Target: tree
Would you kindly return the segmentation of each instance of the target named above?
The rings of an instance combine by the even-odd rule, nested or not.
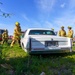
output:
[[[7,13],[5,12],[0,9],[0,16],[5,17],[6,18],[11,16],[13,14]],[[4,3],[0,2],[0,6],[1,5]]]

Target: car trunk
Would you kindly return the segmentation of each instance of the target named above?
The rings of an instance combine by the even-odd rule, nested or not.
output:
[[[34,34],[34,36],[30,36],[30,47],[31,51],[39,51],[52,50],[57,50],[65,48],[63,49],[65,49],[72,46],[69,45],[71,44],[69,43],[68,42],[68,38],[62,37],[50,36],[46,35],[48,36],[44,35],[41,35],[43,36],[39,35],[35,36]]]

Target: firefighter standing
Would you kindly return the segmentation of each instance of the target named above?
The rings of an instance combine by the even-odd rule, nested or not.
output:
[[[54,31],[54,28],[51,28],[52,31]]]
[[[72,27],[68,26],[68,32],[67,37],[74,39],[73,38],[73,32]]]
[[[8,43],[8,30],[6,28],[2,35],[2,44],[6,43],[4,42]]]
[[[10,47],[11,45],[11,47],[16,43],[14,42],[18,42],[18,43],[20,47],[20,42],[21,30],[20,23],[18,22],[15,23],[14,33]]]
[[[63,27],[62,25],[61,30],[59,30],[58,35],[62,37],[66,37],[66,31],[64,29],[64,25]]]
[[[74,45],[73,42],[73,32],[72,27],[68,26],[68,32],[67,37],[71,38],[72,40],[72,45]]]

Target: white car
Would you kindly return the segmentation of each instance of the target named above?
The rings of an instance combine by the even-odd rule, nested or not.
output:
[[[72,50],[72,46],[71,42],[72,40],[71,39],[66,37],[62,37],[56,36],[54,32],[52,30],[48,29],[34,28],[30,28],[32,29],[27,29],[23,35],[22,36],[21,41],[21,45],[22,47],[25,51],[26,52],[34,54],[39,53],[43,54],[44,53],[56,53],[71,52]]]

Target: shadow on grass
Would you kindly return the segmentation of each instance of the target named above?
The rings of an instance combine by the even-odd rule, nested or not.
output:
[[[28,55],[24,57],[21,56],[17,57],[13,57],[8,59],[4,58],[1,57],[0,62],[0,75],[40,75],[41,72],[45,72],[46,74],[47,75],[75,75],[75,51],[71,52],[73,53],[68,53],[54,54],[50,54],[36,55]]]

